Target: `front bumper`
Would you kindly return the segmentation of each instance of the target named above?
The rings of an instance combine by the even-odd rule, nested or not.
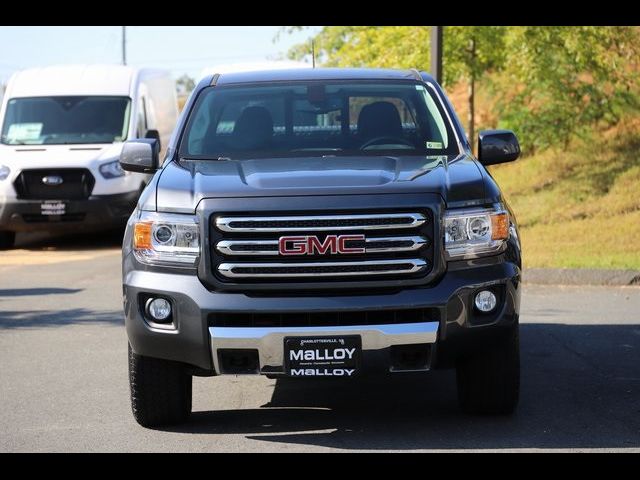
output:
[[[167,273],[140,269],[130,254],[124,260],[124,300],[126,329],[133,350],[138,354],[182,362],[216,374],[222,373],[217,355],[221,349],[254,349],[258,351],[261,373],[283,373],[283,342],[285,336],[302,336],[356,334],[361,336],[364,353],[377,352],[385,356],[393,346],[424,344],[432,346],[430,367],[446,367],[454,363],[459,357],[481,348],[490,348],[492,341],[504,334],[517,323],[520,299],[520,268],[501,255],[487,259],[451,264],[441,280],[427,288],[408,288],[390,294],[322,296],[275,296],[253,296],[242,293],[213,292],[206,289],[195,274]],[[383,311],[426,308],[432,318],[422,322],[348,326],[306,327],[250,327],[210,325],[210,316],[221,313],[305,313]],[[145,321],[143,303],[149,296],[160,296],[171,300],[174,310],[172,329]],[[473,309],[473,293],[484,288],[496,289],[500,296],[499,305],[495,312],[487,316],[477,315]]]
[[[19,232],[65,230],[71,228],[78,230],[117,226],[124,226],[136,205],[140,192],[136,190],[131,192],[110,195],[92,196],[84,200],[65,200],[65,214],[60,216],[42,215],[41,205],[45,200],[22,200],[12,199],[0,203],[0,230],[5,230]]]

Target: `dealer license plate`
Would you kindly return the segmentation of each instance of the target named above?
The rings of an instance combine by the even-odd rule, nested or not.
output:
[[[57,216],[66,214],[66,205],[64,202],[56,201],[46,201],[41,203],[41,214],[44,215]]]
[[[361,356],[361,336],[354,335],[352,336],[320,337],[285,337],[284,342],[284,348],[285,370],[286,374],[293,377],[352,377],[357,374],[360,368]]]

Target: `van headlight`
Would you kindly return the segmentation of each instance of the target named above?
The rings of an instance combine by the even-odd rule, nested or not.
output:
[[[11,171],[9,167],[4,165],[1,165],[0,163],[0,181],[2,181],[8,178],[10,174]]]
[[[135,258],[143,264],[191,267],[195,266],[199,257],[200,250],[199,227],[197,217],[189,215],[148,212],[142,212],[133,225],[133,247]]]
[[[126,172],[122,168],[118,160],[112,161],[104,164],[99,167],[100,174],[106,179],[110,179],[117,178],[124,176]]]
[[[448,259],[459,259],[474,258],[499,252],[509,237],[509,213],[500,205],[495,208],[469,209],[450,210],[445,213],[444,222],[445,248]]]

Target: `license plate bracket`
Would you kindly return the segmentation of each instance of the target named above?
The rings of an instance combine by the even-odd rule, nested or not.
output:
[[[348,335],[346,336],[297,337],[284,337],[284,365],[286,375],[294,377],[352,377],[359,373],[361,365],[362,348],[360,335]]]

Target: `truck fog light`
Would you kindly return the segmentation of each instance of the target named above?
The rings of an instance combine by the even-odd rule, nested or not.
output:
[[[478,310],[484,313],[488,313],[494,310],[496,306],[497,302],[496,297],[494,293],[488,290],[483,290],[476,294],[475,299],[475,305]]]
[[[166,322],[170,319],[172,311],[170,302],[165,299],[161,298],[152,298],[147,301],[146,306],[146,311],[149,317],[155,321],[159,323]]]

